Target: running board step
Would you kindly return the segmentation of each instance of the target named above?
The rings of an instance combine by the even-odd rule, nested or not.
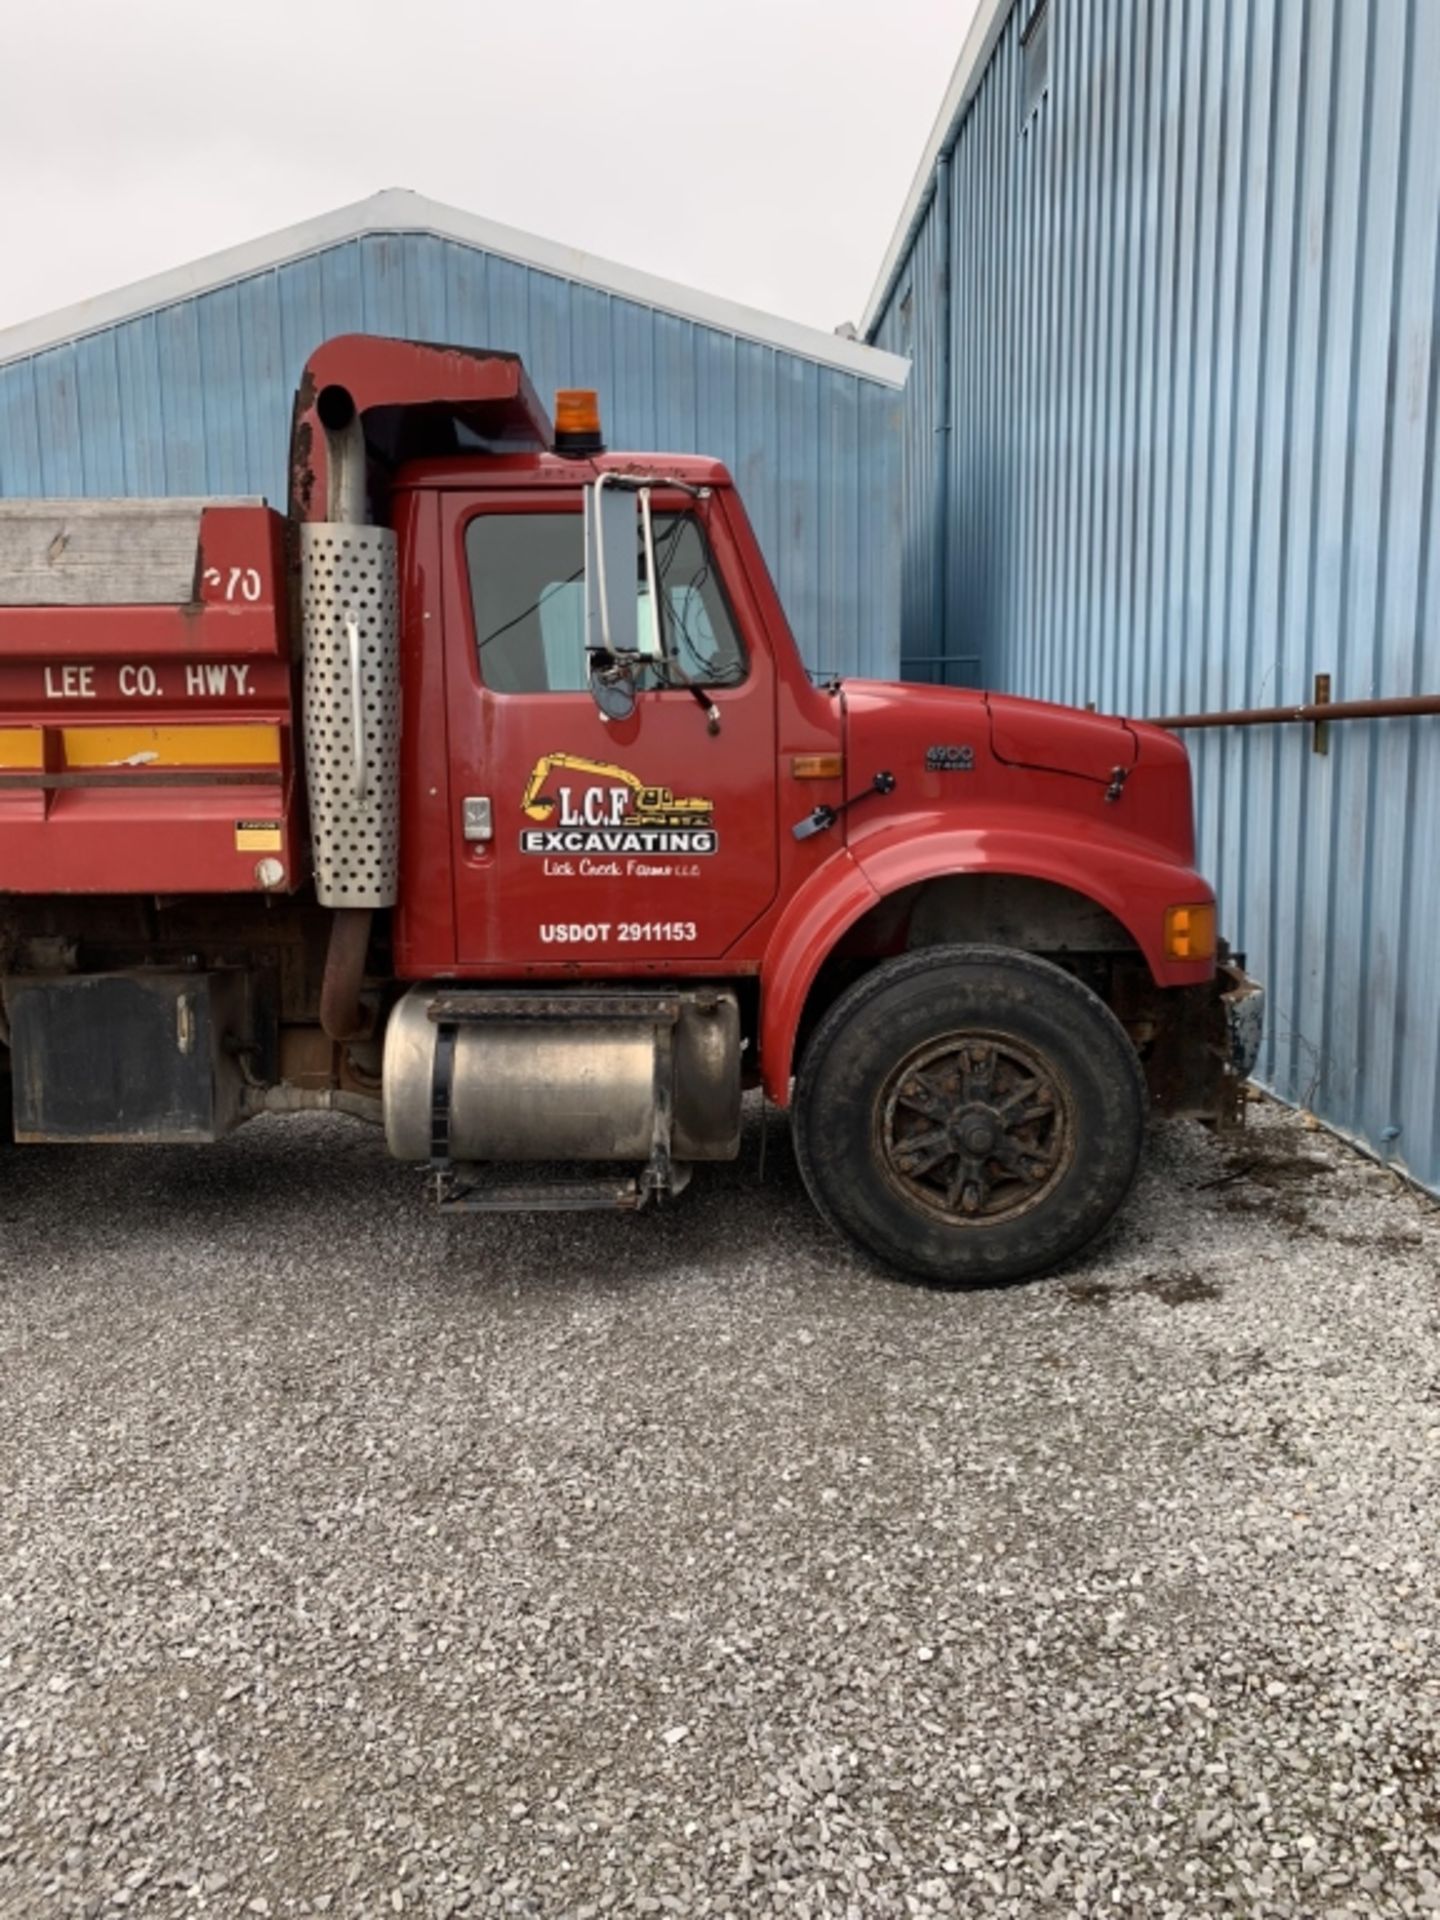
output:
[[[558,1182],[453,1184],[438,1195],[438,1207],[442,1213],[613,1210],[636,1210],[640,1204],[639,1182],[632,1178],[624,1181],[568,1181]]]
[[[433,1189],[438,1210],[443,1213],[476,1212],[564,1212],[594,1210],[637,1211],[663,1195],[642,1176],[566,1180],[507,1182],[467,1178],[453,1171],[436,1179]],[[675,1197],[689,1182],[689,1166],[671,1167],[671,1184],[662,1192],[665,1198]]]

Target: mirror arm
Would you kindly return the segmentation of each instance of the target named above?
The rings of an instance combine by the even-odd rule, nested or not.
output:
[[[684,683],[686,689],[705,713],[708,732],[712,735],[717,735],[721,728],[721,717],[718,707],[701,686],[687,679]]]

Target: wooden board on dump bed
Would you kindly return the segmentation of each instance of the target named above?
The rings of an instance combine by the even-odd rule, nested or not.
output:
[[[177,497],[145,499],[50,499],[0,500],[0,606],[184,605],[198,598],[200,514],[208,507],[262,505],[258,499]]]

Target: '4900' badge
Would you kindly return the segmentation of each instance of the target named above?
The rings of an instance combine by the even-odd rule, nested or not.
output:
[[[926,750],[925,771],[940,772],[970,772],[974,770],[974,751],[971,745],[933,745]]]

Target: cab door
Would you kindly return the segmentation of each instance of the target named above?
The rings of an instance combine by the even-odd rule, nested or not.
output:
[[[664,648],[653,652],[632,714],[619,721],[603,718],[589,691],[583,615],[583,526],[579,494],[442,494],[442,539],[447,557],[446,679],[458,963],[461,973],[597,965],[612,971],[719,960],[769,906],[778,888],[775,677],[716,501],[657,492],[653,506]],[[646,594],[640,621],[654,648],[655,619]],[[712,732],[705,708],[711,702],[720,723]]]

